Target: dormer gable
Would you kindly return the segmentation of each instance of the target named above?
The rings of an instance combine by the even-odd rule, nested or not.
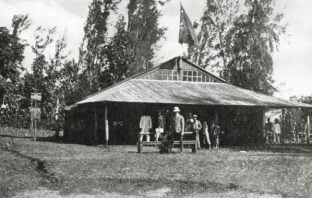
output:
[[[226,81],[221,78],[214,75],[191,62],[184,58],[180,57],[176,57],[156,67],[142,73],[136,76],[135,79],[157,80],[176,81],[201,82],[214,82],[225,83]]]

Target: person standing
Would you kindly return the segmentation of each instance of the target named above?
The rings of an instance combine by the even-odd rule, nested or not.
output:
[[[179,107],[174,107],[173,111],[174,113],[174,115],[172,119],[171,120],[170,129],[167,137],[168,143],[168,152],[171,152],[173,146],[174,140],[179,140],[180,142],[180,151],[183,152],[183,148],[182,141],[184,132],[185,122],[184,118],[181,114],[180,116],[180,111]]]
[[[197,115],[194,114],[193,117],[194,122],[193,123],[193,131],[196,137],[196,145],[199,150],[201,148],[200,143],[199,132],[201,131],[202,127],[202,126],[201,122],[197,119]]]
[[[210,150],[211,148],[211,143],[209,133],[208,125],[206,121],[203,122],[202,133],[203,140],[202,142],[203,144],[201,145],[206,145],[208,144]]]
[[[152,127],[152,121],[151,116],[147,115],[145,115],[141,116],[141,117],[139,126],[141,130],[140,133],[140,140],[142,143],[143,139],[144,134],[146,137],[146,141],[149,142],[150,140],[150,130]]]
[[[221,131],[220,126],[217,125],[216,121],[213,121],[212,126],[212,133],[214,138],[215,144],[215,148],[218,149],[219,149],[219,143],[220,145],[219,139],[219,135],[220,137]]]
[[[281,127],[279,123],[279,120],[276,118],[274,121],[273,127],[274,139],[274,143],[280,144],[278,143],[280,143]]]
[[[159,140],[160,135],[164,133],[164,129],[166,124],[166,120],[164,116],[163,116],[161,111],[159,109],[158,114],[157,121],[157,125],[155,131],[156,132],[155,137],[156,141],[160,141]]]
[[[187,119],[185,121],[185,130],[184,128],[185,132],[192,132],[193,130],[193,126],[194,122],[192,113],[190,111],[187,115]]]

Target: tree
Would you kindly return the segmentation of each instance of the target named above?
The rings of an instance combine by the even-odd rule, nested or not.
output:
[[[29,87],[25,88],[27,98],[31,98],[30,97],[31,92],[37,92],[42,93],[41,109],[42,113],[42,117],[49,117],[52,108],[51,100],[52,96],[51,89],[51,75],[49,63],[46,56],[46,51],[49,46],[54,42],[54,39],[56,28],[46,29],[39,26],[35,31],[34,35],[35,39],[35,43],[31,46],[33,51],[35,55],[31,68],[33,73],[27,73],[25,76],[25,82]]]
[[[56,40],[54,44],[55,46],[54,45],[55,50],[53,58],[50,59],[50,62],[48,66],[45,70],[47,75],[45,78],[46,83],[48,91],[50,95],[49,102],[51,109],[49,109],[50,115],[50,119],[55,121],[58,122],[61,109],[63,109],[64,105],[65,105],[64,100],[64,96],[65,92],[62,88],[62,86],[61,82],[63,77],[61,71],[62,67],[63,68],[68,55],[66,51],[67,43],[65,34],[64,34]]]
[[[229,32],[226,37],[226,47],[227,45],[226,53],[230,55],[230,59],[226,67],[223,72],[226,79],[231,83],[238,86],[260,92],[266,94],[272,94],[275,89],[272,84],[273,61],[271,53],[276,49],[279,43],[279,35],[285,32],[285,27],[280,24],[283,15],[281,14],[274,15],[274,0],[246,0],[245,5],[248,9],[248,14],[243,14],[235,21],[234,26]]]
[[[285,26],[280,24],[283,17],[281,13],[275,14],[274,10],[275,0],[246,0],[243,5],[241,1],[219,0],[207,0],[207,6],[201,21],[200,30],[198,36],[199,44],[199,48],[189,48],[189,57],[195,62],[205,68],[220,73],[220,76],[224,78],[229,82],[238,86],[267,94],[272,94],[275,89],[272,84],[273,82],[272,76],[273,66],[272,52],[279,46],[279,36],[285,32]]]
[[[17,100],[22,97],[18,93],[18,88],[20,85],[20,79],[19,77],[22,70],[24,69],[21,64],[24,59],[24,51],[27,44],[26,42],[20,39],[20,34],[30,26],[31,21],[27,15],[14,15],[12,21],[12,33],[5,27],[0,27],[0,97],[1,103],[4,99],[5,94],[6,96],[6,100],[10,101],[9,105],[17,104]]]
[[[105,71],[101,75],[100,80],[102,84],[101,87],[104,88],[122,80],[129,76],[130,72],[129,71],[129,67],[134,61],[134,53],[130,43],[131,39],[131,34],[125,30],[125,26],[126,28],[126,23],[123,16],[121,16],[117,22],[116,27],[117,31],[110,42],[106,47],[105,53],[107,57],[106,63],[108,66]]]
[[[201,66],[211,71],[220,72],[225,68],[226,68],[229,57],[226,53],[226,45],[225,38],[227,34],[232,27],[235,20],[238,16],[240,6],[239,1],[235,0],[207,0],[206,7],[202,18],[201,18],[198,35],[199,47],[189,47],[189,57],[192,61]],[[196,28],[198,24],[196,22],[195,26]]]
[[[69,61],[66,61],[63,68],[62,68],[60,72],[62,77],[61,82],[61,89],[63,93],[64,99],[64,105],[71,105],[78,101],[84,97],[86,96],[85,91],[83,91],[88,89],[87,75],[83,74],[85,73],[80,73],[81,68],[79,68],[79,64],[73,60]]]
[[[135,57],[135,61],[131,64],[130,71],[131,74],[141,71],[148,68],[152,68],[152,59],[154,58],[155,52],[157,48],[157,42],[163,37],[165,28],[159,28],[159,18],[161,15],[160,11],[157,8],[158,5],[163,5],[167,1],[148,0],[150,1],[140,0],[130,0],[128,7],[128,31],[131,35],[132,39],[131,44]]]
[[[101,71],[105,68],[105,56],[103,56],[105,48],[105,46],[107,43],[108,20],[111,13],[116,10],[119,1],[109,0],[93,0],[89,7],[89,11],[88,16],[84,30],[85,35],[83,41],[80,51],[80,62],[85,68],[88,79],[89,85],[89,90],[92,92],[96,91],[99,87],[99,82],[98,82]]]

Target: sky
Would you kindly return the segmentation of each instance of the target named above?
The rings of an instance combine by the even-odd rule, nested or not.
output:
[[[279,97],[286,98],[293,95],[312,95],[312,58],[311,54],[312,50],[312,0],[277,0],[276,9],[281,11],[285,14],[284,23],[288,24],[287,29],[287,33],[281,37],[279,50],[273,53],[274,67],[273,78],[279,90],[275,95]],[[36,26],[42,26],[46,28],[57,27],[57,31],[61,34],[66,34],[71,58],[77,59],[78,55],[78,49],[81,43],[83,35],[83,27],[85,23],[88,12],[88,6],[91,0],[0,0],[0,26],[10,26],[13,14],[26,14],[28,13],[33,22],[31,28],[23,33],[22,37],[31,43],[34,39],[33,33]],[[161,9],[162,15],[160,21],[160,25],[167,28],[165,39],[159,42],[159,48],[155,62],[160,63],[175,56],[180,55],[181,51],[181,47],[178,43],[179,19],[179,8],[180,0],[172,0]],[[192,21],[198,21],[202,15],[205,5],[206,0],[182,0],[183,6]],[[23,63],[29,68],[34,57],[29,47],[25,53],[26,59]],[[120,7],[120,12],[125,14],[126,10],[127,0],[122,0]]]

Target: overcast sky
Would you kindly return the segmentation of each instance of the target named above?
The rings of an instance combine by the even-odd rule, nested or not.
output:
[[[282,37],[279,51],[273,54],[274,60],[274,79],[281,92],[275,95],[286,98],[292,95],[311,95],[312,93],[312,32],[312,0],[277,0],[277,8],[284,10],[285,16],[284,20],[288,25],[288,34]],[[32,29],[24,33],[23,37],[29,41],[33,40],[33,30],[40,25],[47,28],[56,26],[61,34],[66,31],[68,42],[68,47],[71,52],[71,57],[78,58],[78,48],[82,40],[83,34],[83,27],[87,16],[90,0],[0,0],[0,26],[9,26],[11,23],[11,19],[14,14],[24,14],[28,13],[33,21]],[[161,25],[168,28],[166,34],[166,39],[159,43],[160,47],[156,60],[158,62],[164,61],[180,54],[180,47],[178,43],[179,19],[179,0],[171,0],[171,2],[165,5],[162,9],[163,15],[160,22]],[[192,21],[199,20],[202,15],[206,0],[183,0],[183,6],[190,17]],[[28,48],[26,54],[27,58],[25,64],[29,66],[31,64],[33,56]],[[121,9],[121,13],[126,11],[127,0],[122,0]]]

